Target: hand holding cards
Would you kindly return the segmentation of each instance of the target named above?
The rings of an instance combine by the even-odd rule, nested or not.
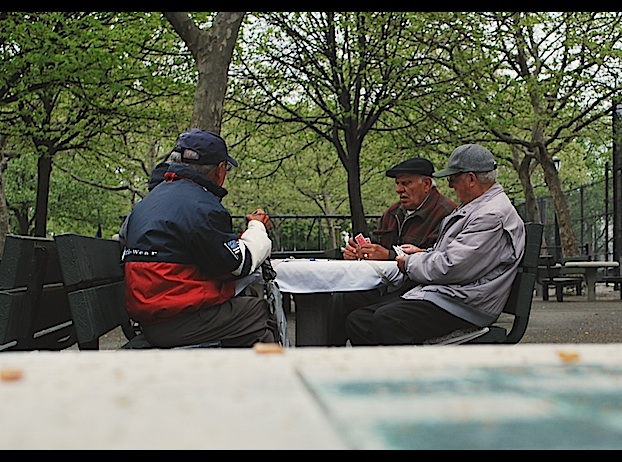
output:
[[[393,245],[393,248],[396,253],[397,256],[405,255],[405,253],[400,246],[396,245]]]
[[[360,246],[366,243],[371,243],[371,241],[368,237],[364,237],[361,232],[355,236],[355,240],[359,246]]]
[[[367,237],[363,236],[361,232],[354,237],[354,239],[360,248],[362,246],[365,244],[370,244],[371,240]],[[366,259],[370,256],[366,253],[364,254],[363,255],[363,259]],[[359,254],[359,260],[360,258],[360,250],[357,250],[357,254]]]

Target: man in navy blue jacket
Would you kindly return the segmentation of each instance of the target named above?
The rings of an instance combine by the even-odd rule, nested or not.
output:
[[[123,233],[126,290],[125,299],[126,309],[131,318],[138,322],[151,346],[163,348],[219,341],[223,347],[248,347],[258,342],[273,343],[277,338],[276,325],[265,298],[236,296],[236,281],[254,272],[271,253],[271,242],[267,234],[270,219],[261,208],[247,216],[248,226],[240,237],[233,232],[231,215],[220,202],[227,193],[223,186],[228,170],[239,165],[229,154],[224,140],[219,135],[203,130],[193,129],[180,135],[170,156],[170,162],[160,182],[150,186],[150,193],[136,205],[125,222]]]

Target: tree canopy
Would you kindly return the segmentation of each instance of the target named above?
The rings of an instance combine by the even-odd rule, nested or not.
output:
[[[232,212],[242,215],[259,206],[274,214],[351,214],[354,230],[367,231],[366,214],[378,214],[395,200],[392,181],[383,174],[387,168],[411,156],[428,157],[439,170],[457,144],[476,141],[489,147],[500,161],[500,181],[513,199],[526,199],[529,218],[539,222],[535,195],[545,187],[554,198],[567,256],[577,251],[563,188],[599,179],[611,151],[611,104],[620,95],[620,12],[519,13],[427,12],[148,13],[11,12],[0,14],[0,195],[0,237],[9,232],[42,235],[65,232],[93,233],[101,225],[106,236],[117,232],[121,217],[146,193],[147,178],[157,162],[166,158],[178,134],[194,125],[221,133],[241,165],[229,176],[224,202]],[[562,158],[563,171],[555,172],[552,157]],[[444,181],[437,187],[451,196]]]

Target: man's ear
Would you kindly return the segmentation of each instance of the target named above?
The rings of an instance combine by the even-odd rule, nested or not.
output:
[[[227,166],[226,162],[221,162],[218,166],[218,168],[214,170],[217,174],[218,180],[216,181],[219,186],[223,185],[225,181],[227,173]]]
[[[207,176],[209,178],[220,186],[223,186],[226,176],[226,165],[223,163],[219,163],[216,167],[211,170]]]

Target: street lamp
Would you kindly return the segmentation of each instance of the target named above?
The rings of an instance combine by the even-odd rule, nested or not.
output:
[[[561,159],[556,156],[555,155],[552,159],[556,172],[559,173],[561,166]]]
[[[555,258],[556,262],[561,262],[562,258],[561,240],[558,221],[557,216],[557,212],[554,208],[554,213],[555,221],[554,219],[555,231]],[[556,156],[552,158],[556,172],[559,173],[561,166],[561,159]]]

